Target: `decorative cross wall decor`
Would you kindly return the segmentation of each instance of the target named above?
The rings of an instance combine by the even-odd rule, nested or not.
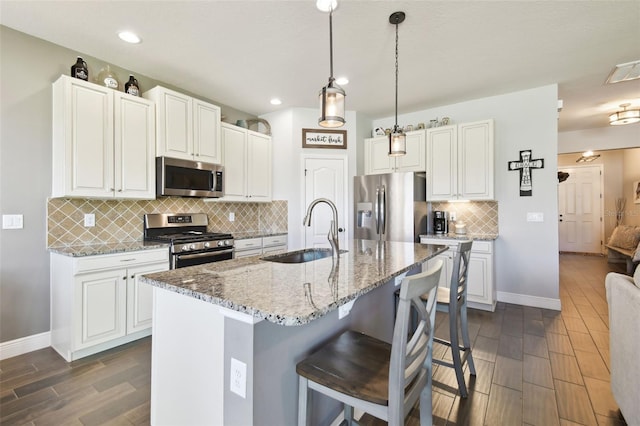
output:
[[[531,159],[532,155],[532,150],[520,151],[520,161],[512,161],[508,162],[508,170],[518,170],[520,177],[520,196],[532,196],[532,180],[531,169],[540,169],[544,167],[544,159]]]

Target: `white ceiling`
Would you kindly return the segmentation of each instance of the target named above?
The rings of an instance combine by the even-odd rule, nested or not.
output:
[[[334,14],[334,76],[347,75],[347,109],[361,112],[375,119],[394,115],[394,57],[395,27],[387,22],[390,14],[401,9],[408,16],[399,29],[399,114],[448,104],[556,83],[564,106],[559,119],[560,132],[607,126],[608,113],[615,112],[624,101],[640,105],[640,80],[603,85],[610,71],[617,64],[640,60],[640,0],[616,1],[368,1],[342,0]],[[317,11],[314,0],[270,1],[14,1],[0,0],[1,24],[182,88],[255,115],[293,107],[317,107],[317,92],[326,84],[329,74],[328,14]],[[122,29],[134,30],[144,39],[140,45],[126,45],[115,34]],[[276,108],[268,101],[277,95],[284,103]]]

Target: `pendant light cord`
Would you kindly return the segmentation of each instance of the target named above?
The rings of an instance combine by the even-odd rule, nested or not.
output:
[[[395,126],[394,130],[397,130],[398,126],[398,23],[395,24],[396,29],[395,50]]]
[[[334,80],[333,75],[333,62],[332,31],[332,18],[333,8],[334,7],[330,6],[329,16],[330,26],[330,77],[329,79],[330,83]]]

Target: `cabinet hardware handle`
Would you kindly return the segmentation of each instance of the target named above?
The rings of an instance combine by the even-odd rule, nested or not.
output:
[[[129,262],[134,261],[137,259],[135,258],[131,258],[127,259],[122,259],[119,261],[124,262]]]

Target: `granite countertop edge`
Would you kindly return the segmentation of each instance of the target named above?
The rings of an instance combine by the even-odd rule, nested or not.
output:
[[[100,255],[125,253],[135,251],[160,249],[170,247],[165,243],[138,240],[115,243],[105,243],[48,247],[48,250],[52,253],[72,257],[83,257]]]
[[[286,231],[278,232],[273,232],[251,231],[247,231],[243,232],[239,232],[235,233],[231,232],[235,240],[239,240],[257,238],[276,236],[286,235],[289,233]]]
[[[421,238],[437,239],[450,240],[469,240],[488,241],[492,241],[496,240],[500,236],[497,234],[479,234],[469,233],[467,234],[422,234],[418,236]]]
[[[243,313],[278,324],[288,326],[294,326],[307,324],[337,309],[341,306],[383,285],[392,279],[408,271],[423,262],[419,261],[371,284],[367,287],[359,290],[340,299],[329,305],[306,316],[291,316],[281,315],[271,312],[267,312],[254,308],[245,305],[241,305],[229,300],[204,294],[200,292],[169,284],[165,282],[156,280],[143,276],[142,281],[159,288],[167,290],[236,311]]]
[[[362,248],[364,253],[356,253],[356,246],[352,244],[339,265],[336,281],[336,298],[328,298],[326,292],[327,274],[333,270],[331,257],[313,261],[315,273],[301,277],[299,273],[306,269],[300,264],[285,264],[266,261],[257,256],[145,275],[140,280],[153,286],[281,325],[288,326],[304,325],[324,316],[345,304],[385,284],[404,273],[418,266],[449,248],[444,245],[425,245],[409,243],[387,243],[382,259],[376,252],[375,241],[363,241],[368,245]],[[310,305],[302,294],[289,294],[286,299],[278,299],[279,292],[286,288],[300,287],[304,281],[316,288],[312,295],[317,305],[312,301]],[[247,282],[255,288],[245,295]],[[325,288],[325,294],[315,293],[319,288]],[[412,257],[404,261],[410,252]],[[290,275],[293,281],[286,281]]]

